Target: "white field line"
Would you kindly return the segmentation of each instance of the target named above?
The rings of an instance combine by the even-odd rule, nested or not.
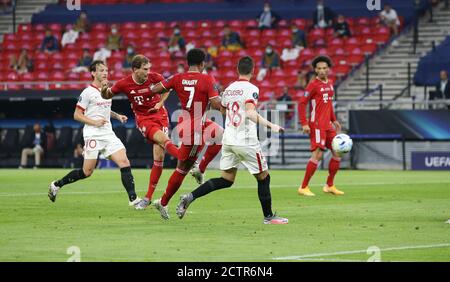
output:
[[[352,254],[367,253],[367,249],[365,250],[342,251],[337,252],[327,253],[319,253],[309,254],[297,256],[275,257],[271,258],[274,260],[309,260],[313,258],[319,258],[328,256],[332,256],[345,255]],[[381,252],[386,251],[397,251],[401,250],[422,249],[435,248],[450,247],[450,243],[444,243],[442,244],[422,245],[397,247],[385,248],[380,249]],[[322,259],[326,261],[329,259]]]
[[[359,183],[339,183],[339,187],[352,186],[368,186],[391,185],[404,185],[411,184],[415,185],[430,184],[450,184],[450,180],[432,181],[430,180],[421,182],[415,181],[407,182],[403,181],[399,182],[381,182]],[[102,194],[121,193],[125,192],[121,186],[118,186],[116,190],[96,191],[65,191],[71,188],[65,188],[63,193],[66,194],[80,195],[87,194]],[[30,196],[39,196],[46,195],[48,192],[37,192],[35,193],[0,193],[0,197]],[[239,185],[238,183],[234,185],[233,184],[232,189],[256,189],[257,185]],[[272,188],[285,188],[297,190],[300,180],[297,184],[291,186],[290,188],[288,184],[278,185],[271,185]],[[185,186],[179,189],[182,190],[194,189],[199,186]],[[309,186],[316,187],[322,187],[324,184],[313,184]],[[141,189],[136,189],[137,192],[144,192],[147,190]],[[45,188],[47,189],[47,185]],[[0,189],[1,192],[1,186]]]

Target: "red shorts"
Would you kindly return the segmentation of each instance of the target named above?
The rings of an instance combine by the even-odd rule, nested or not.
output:
[[[317,129],[313,127],[310,127],[311,132],[310,135],[310,151],[314,151],[318,148],[319,148],[324,151],[326,147],[327,148],[331,150],[332,148],[332,141],[333,139],[336,135],[336,131],[333,129],[323,130],[325,129]]]
[[[179,149],[179,160],[182,161],[190,160],[191,161],[197,161],[198,155],[202,150],[204,146],[214,143],[220,143],[222,139],[223,128],[216,123],[208,119],[205,123],[203,127],[202,134],[202,138],[198,138],[198,140],[192,139],[191,145],[182,144]],[[194,135],[194,133],[191,134]]]
[[[136,123],[137,127],[141,132],[146,139],[151,143],[155,143],[153,141],[153,137],[156,132],[160,130],[164,132],[167,136],[169,134],[168,130],[169,122],[167,116],[160,117],[158,116],[145,116],[141,118],[136,118]]]

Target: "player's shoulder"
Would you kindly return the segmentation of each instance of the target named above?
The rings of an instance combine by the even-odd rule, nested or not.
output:
[[[215,81],[215,79],[213,75],[212,74],[204,73],[200,73],[199,75],[200,79],[204,80],[205,81]]]
[[[328,80],[328,84],[333,87],[335,82],[334,80],[329,78]]]
[[[90,85],[83,89],[83,92],[82,90],[81,95],[85,96],[87,95],[91,95],[95,94],[100,91],[98,88],[92,85]]]
[[[154,72],[150,72],[149,75],[149,79],[152,83],[157,82],[164,80],[164,78],[160,73]]]
[[[251,82],[247,80],[238,80],[234,82],[237,84],[235,85],[237,85],[244,90],[250,92],[259,92],[259,88],[254,84]]]
[[[320,83],[320,81],[316,78],[312,78],[314,79],[310,80],[306,88],[307,90],[312,91],[316,88],[317,88]]]
[[[314,86],[318,85],[320,82],[320,80],[316,77],[312,79],[311,79],[309,83],[309,85]]]

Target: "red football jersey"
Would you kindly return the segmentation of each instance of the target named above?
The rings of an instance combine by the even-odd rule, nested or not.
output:
[[[187,72],[185,73],[177,74],[162,82],[163,87],[168,90],[172,89],[177,93],[183,110],[185,110],[189,113],[191,121],[196,123],[201,120],[205,112],[210,99],[214,98],[219,96],[218,89],[214,77],[210,75],[197,72]]]
[[[140,84],[136,83],[132,77],[132,74],[118,81],[112,86],[111,91],[115,94],[123,93],[127,95],[128,99],[131,104],[131,107],[136,117],[136,118],[140,118],[154,116],[158,116],[162,115],[166,116],[166,112],[163,106],[159,112],[153,113],[149,113],[148,110],[153,108],[157,103],[161,101],[161,98],[159,94],[152,94],[150,87],[154,85],[165,79],[159,74],[154,72],[150,72],[148,79],[144,83]]]
[[[313,128],[326,130],[332,128],[331,122],[335,121],[336,119],[333,108],[332,102],[334,94],[333,81],[329,80],[325,83],[317,78],[309,83],[303,96],[300,101],[300,121],[302,125],[308,125]],[[309,122],[306,117],[306,107],[309,102],[310,109]]]

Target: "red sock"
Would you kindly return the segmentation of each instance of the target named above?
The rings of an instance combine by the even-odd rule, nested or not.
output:
[[[154,192],[159,180],[162,173],[163,167],[163,161],[154,161],[153,166],[151,170],[148,188],[148,191],[145,197],[151,200]]]
[[[171,198],[177,191],[181,185],[187,173],[187,172],[181,170],[177,168],[176,169],[173,173],[168,182],[168,185],[161,199],[161,203],[164,207],[165,206],[167,205]]]
[[[329,163],[329,175],[327,179],[327,184],[329,187],[333,186],[334,180],[334,178],[339,169],[340,165],[340,160],[342,159],[338,158],[332,157]]]
[[[306,188],[308,185],[311,178],[315,172],[317,168],[319,162],[311,158],[308,163],[306,167],[305,175],[303,180],[302,187],[302,188]]]
[[[164,144],[164,150],[169,153],[169,154],[177,159],[178,159],[178,154],[179,150],[177,146],[176,146],[169,140],[167,140]]]
[[[201,173],[204,173],[205,170],[208,165],[216,156],[219,153],[221,149],[222,145],[216,144],[212,145],[209,145],[206,150],[199,165],[199,169]]]

